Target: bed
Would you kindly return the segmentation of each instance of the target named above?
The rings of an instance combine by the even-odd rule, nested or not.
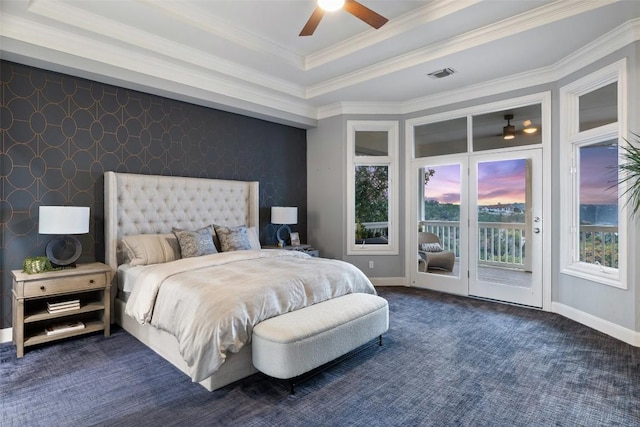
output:
[[[115,270],[112,293],[114,297],[112,318],[128,332],[210,391],[214,390],[257,372],[252,362],[250,338],[253,323],[351,292],[375,293],[375,289],[361,272],[349,264],[333,260],[323,260],[293,251],[263,250],[255,247],[258,225],[258,182],[252,182],[131,174],[107,172],[105,178],[105,260]],[[252,275],[269,277],[269,288],[281,289],[270,268],[286,268],[294,262],[305,268],[299,272],[301,277],[312,274],[314,268],[330,271],[344,269],[345,283],[341,276],[327,276],[322,280],[332,283],[317,286],[317,294],[305,286],[301,297],[293,297],[284,304],[282,295],[273,302],[268,299],[248,302],[241,311],[258,306],[250,319],[233,320],[229,330],[247,328],[241,345],[212,344],[222,356],[222,362],[206,365],[184,353],[194,339],[166,323],[167,310],[176,309],[165,302],[182,299],[167,291],[176,277],[183,277],[184,286],[208,287],[197,281],[206,277],[225,277],[225,273],[207,269],[222,268],[222,264],[245,270],[252,270]],[[219,224],[229,228],[245,228],[254,233],[249,250],[178,259],[169,258],[167,262],[132,267],[131,240],[145,237],[171,235],[173,229],[200,230],[212,224]],[[229,293],[255,298],[252,284],[255,280],[253,276],[243,280],[242,287],[232,288]],[[197,322],[185,329],[198,329],[198,340],[202,340],[200,329],[206,316],[197,316]],[[148,294],[158,299],[158,306],[150,306],[147,300],[140,302]],[[230,324],[226,321],[216,324],[218,329],[210,335],[217,339],[221,325]],[[189,317],[183,306],[179,319]],[[216,294],[224,288],[218,283],[210,286],[217,286]],[[208,355],[202,358],[207,362],[212,358]],[[130,274],[140,268],[142,273]],[[236,277],[232,271],[227,277]],[[293,266],[286,271],[296,271]],[[149,290],[156,282],[157,288]],[[269,304],[279,306],[273,309]],[[165,248],[163,253],[172,251]],[[134,288],[126,288],[132,283]]]

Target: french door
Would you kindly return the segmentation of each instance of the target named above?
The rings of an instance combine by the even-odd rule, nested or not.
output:
[[[410,243],[417,251],[410,250],[411,282],[415,286],[464,295],[468,295],[542,308],[542,150],[538,148],[499,153],[458,155],[454,158],[422,159],[413,163],[413,182],[417,184],[413,199],[417,201],[413,224],[418,224],[411,233]],[[424,239],[436,239],[441,246],[421,245]],[[455,261],[450,265],[452,253]]]

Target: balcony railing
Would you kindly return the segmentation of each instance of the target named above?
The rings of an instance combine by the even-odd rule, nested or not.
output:
[[[525,264],[525,224],[521,223],[478,222],[479,234],[479,265],[491,265],[512,268],[522,268]],[[460,232],[459,221],[421,221],[420,224],[425,231],[433,233],[439,237],[444,250],[454,252],[458,259],[460,255]]]
[[[506,267],[527,268],[526,249],[526,225],[522,223],[479,222],[479,264],[484,265],[490,265]],[[618,268],[618,228],[614,226],[580,225],[580,261],[614,268]],[[421,229],[436,234],[440,239],[443,250],[453,252],[458,260],[460,256],[460,229],[458,221],[419,221]],[[384,222],[364,223],[365,228],[374,235],[387,236],[388,223]]]
[[[618,269],[618,258],[619,254],[618,239],[618,226],[585,225],[581,225],[579,235],[579,247],[580,261]]]

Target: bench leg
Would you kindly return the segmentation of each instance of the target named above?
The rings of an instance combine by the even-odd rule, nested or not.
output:
[[[295,385],[303,382],[333,366],[371,347],[375,346],[375,340],[374,340],[357,348],[325,364],[299,376],[289,379],[275,379],[275,380],[285,384],[288,388],[290,396],[295,394]],[[377,340],[379,346],[383,346],[382,335],[380,335]]]

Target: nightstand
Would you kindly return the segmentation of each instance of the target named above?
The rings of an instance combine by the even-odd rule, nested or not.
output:
[[[13,342],[16,346],[17,357],[24,356],[24,347],[102,330],[107,338],[110,334],[110,291],[112,271],[110,267],[102,263],[79,264],[74,268],[35,274],[28,274],[20,270],[12,271],[13,278],[12,319]],[[45,329],[73,322],[82,322],[85,326],[81,329],[71,329],[48,335]],[[79,307],[57,311],[48,307],[52,304],[64,305],[79,300]]]
[[[280,247],[281,246],[271,245],[263,246],[262,249],[271,249],[292,250],[304,252],[314,257],[319,257],[319,250],[315,249],[310,245],[306,244],[302,244],[297,246],[293,246],[289,245]]]

